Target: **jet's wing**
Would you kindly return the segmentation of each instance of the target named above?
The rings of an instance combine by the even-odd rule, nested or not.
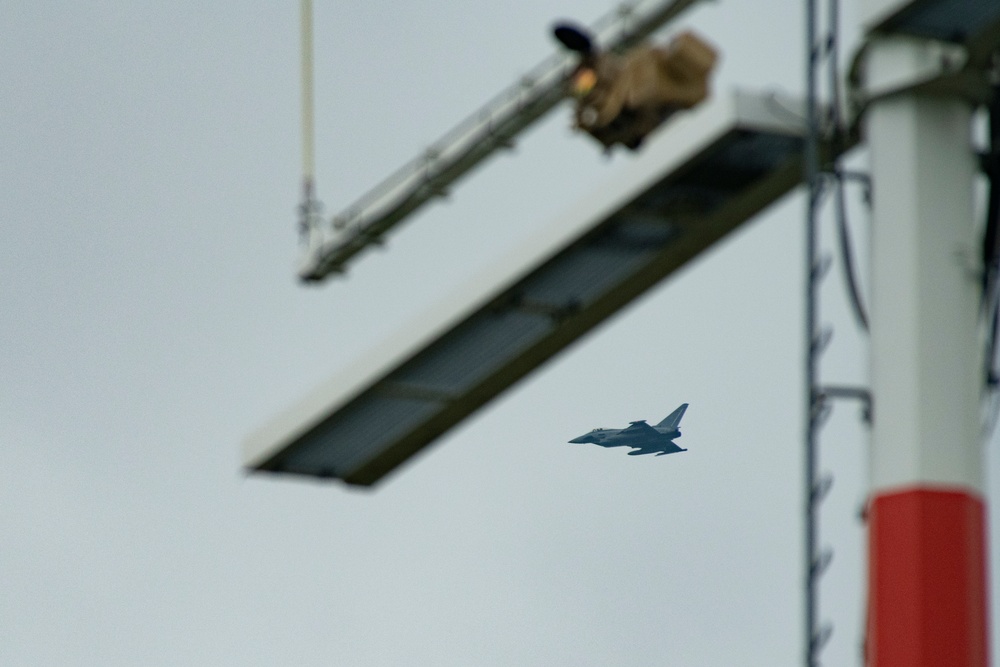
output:
[[[634,421],[620,433],[634,434],[641,435],[645,437],[656,438],[664,437],[662,435],[644,421]]]
[[[631,422],[631,425],[622,431],[642,439],[637,442],[629,445],[634,449],[627,454],[636,456],[647,454],[654,454],[661,455],[683,451],[686,451],[674,443],[671,437],[660,432],[643,421]]]
[[[654,454],[658,456],[685,451],[688,451],[680,447],[670,440],[666,440],[662,442],[651,443],[634,449],[627,454],[631,456],[635,456],[649,454]]]
[[[685,448],[680,448],[677,444],[672,441],[670,441],[660,446],[661,451],[655,455],[660,456],[673,453],[687,451]]]

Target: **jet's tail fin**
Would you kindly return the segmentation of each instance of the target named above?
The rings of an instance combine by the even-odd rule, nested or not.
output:
[[[671,428],[678,428],[681,420],[689,404],[684,403],[659,423],[657,425],[658,427]]]

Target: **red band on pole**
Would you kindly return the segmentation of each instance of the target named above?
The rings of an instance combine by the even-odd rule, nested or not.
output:
[[[985,507],[981,498],[966,492],[919,488],[875,496],[869,509],[869,588],[868,599],[867,664],[871,667],[987,667],[989,659],[985,525]]]

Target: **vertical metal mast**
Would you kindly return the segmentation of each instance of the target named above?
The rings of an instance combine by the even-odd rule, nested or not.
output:
[[[819,581],[832,559],[833,549],[820,547],[820,507],[833,482],[831,474],[821,474],[819,468],[819,432],[835,400],[844,399],[861,402],[865,422],[870,420],[870,394],[866,388],[826,385],[821,378],[821,357],[832,336],[832,330],[820,326],[820,285],[830,265],[830,258],[820,258],[820,213],[825,196],[832,193],[847,294],[859,326],[867,330],[867,318],[855,277],[844,203],[844,181],[847,176],[839,165],[839,156],[849,142],[841,111],[839,52],[839,0],[826,0],[826,22],[820,30],[819,0],[806,0],[806,21],[807,132],[804,150],[804,177],[808,193],[806,224],[806,368],[805,372],[806,396],[804,471],[805,518],[804,523],[805,589],[804,657],[806,667],[818,665],[818,656],[832,634],[832,624],[820,622]],[[821,101],[819,72],[825,67],[828,99]],[[858,174],[850,174],[860,178],[867,186],[867,178]]]
[[[808,564],[806,600],[807,665],[813,667],[826,632],[817,630],[817,578],[828,559],[817,554],[817,502],[827,484],[816,484],[816,430],[825,415],[827,397],[849,397],[875,404],[870,461],[871,492],[868,507],[868,594],[865,660],[870,667],[953,665],[984,667],[989,661],[987,541],[978,409],[979,397],[977,313],[982,287],[979,241],[974,227],[973,185],[976,156],[971,144],[972,105],[983,101],[988,56],[1000,49],[1000,6],[993,0],[966,0],[960,3],[928,0],[866,0],[861,4],[867,43],[857,62],[864,86],[855,99],[864,106],[863,131],[870,149],[874,196],[871,253],[871,391],[820,386],[818,355],[829,336],[817,332],[817,279],[826,265],[816,258],[818,204],[823,177],[833,176],[844,245],[840,186],[844,175],[834,162],[827,175],[816,137],[828,131],[816,108],[818,60],[823,52],[817,32],[816,0],[807,0],[808,70],[810,143],[806,168],[809,187],[807,349],[808,421],[806,463],[807,493],[806,545]],[[848,289],[861,325],[867,321],[848,267]],[[831,77],[833,132],[837,132],[837,77]],[[827,45],[826,58],[835,62],[835,40]],[[836,31],[836,8],[832,9],[830,31]]]
[[[958,94],[924,92],[904,85],[925,72],[927,63],[942,63],[942,44],[930,39],[900,35],[875,35],[869,46],[867,68],[870,81],[905,84],[871,102],[865,116],[875,190],[872,247],[872,385],[875,402],[871,464],[872,489],[869,513],[868,665],[880,667],[895,665],[985,667],[989,661],[985,507],[978,410],[981,379],[978,373],[977,311],[981,287],[974,220],[973,187],[976,157],[971,145],[971,103]]]
[[[982,382],[978,312],[983,299],[983,258],[991,263],[992,247],[986,253],[974,223],[974,181],[978,159],[972,144],[972,108],[996,95],[988,77],[1000,50],[1000,5],[994,0],[965,0],[961,3],[867,0],[860,5],[867,41],[862,68],[865,132],[870,151],[874,194],[872,246],[871,377],[876,409],[870,458],[871,494],[868,513],[868,580],[866,660],[871,667],[955,665],[961,667],[984,667],[990,662],[989,595],[984,457],[979,419]]]
[[[818,146],[819,142],[819,122],[817,108],[817,86],[816,65],[818,58],[816,0],[806,0],[807,105],[807,132],[804,153],[805,180],[807,185],[806,258],[807,291],[805,332],[806,336],[806,422],[804,472],[806,506],[804,531],[805,597],[804,649],[806,667],[813,667],[816,645],[818,601],[815,565],[817,561],[817,500],[815,491],[817,474],[816,448],[817,422],[820,410],[817,392],[817,345],[819,341],[817,326],[816,301],[818,292],[819,268],[817,261],[817,211],[820,194]]]
[[[828,399],[830,392],[823,389],[820,376],[820,358],[830,338],[830,332],[822,330],[819,321],[819,288],[830,263],[819,256],[819,229],[821,204],[830,175],[827,160],[834,160],[839,149],[828,140],[839,131],[839,113],[821,114],[828,107],[820,102],[819,70],[825,60],[830,70],[831,105],[837,104],[838,71],[835,63],[836,53],[837,0],[826,0],[829,11],[828,24],[821,35],[817,0],[807,0],[806,22],[807,56],[807,131],[804,152],[805,181],[807,185],[806,275],[807,279],[806,310],[806,404],[804,470],[805,520],[804,526],[805,588],[804,658],[806,667],[818,666],[818,655],[832,634],[832,625],[820,623],[819,580],[832,558],[832,550],[820,548],[819,512],[821,504],[832,483],[832,476],[821,476],[819,469],[819,431],[829,411]],[[820,156],[821,142],[831,147],[833,155]]]

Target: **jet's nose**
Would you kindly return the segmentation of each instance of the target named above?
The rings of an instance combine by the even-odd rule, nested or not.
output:
[[[596,442],[592,435],[588,433],[589,434],[582,435],[573,439],[568,442],[572,443],[591,443]]]

